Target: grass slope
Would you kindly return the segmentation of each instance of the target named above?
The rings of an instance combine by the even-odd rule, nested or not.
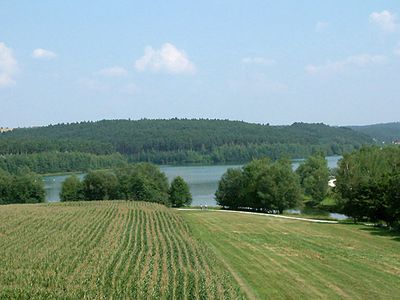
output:
[[[179,213],[160,205],[148,203],[113,201],[98,202],[0,206],[0,299],[58,298],[115,299],[135,298],[140,299],[213,299],[237,299],[243,297],[236,283],[226,269],[220,265],[211,251],[200,242],[194,239]]]
[[[180,212],[189,223],[195,236],[207,242],[224,262],[250,298],[269,299],[399,299],[400,291],[400,237],[384,236],[384,232],[374,228],[358,225],[320,224],[240,214],[229,214],[218,212],[181,211]]]

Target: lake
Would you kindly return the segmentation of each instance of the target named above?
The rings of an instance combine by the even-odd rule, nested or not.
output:
[[[215,206],[214,194],[217,188],[219,180],[228,168],[239,168],[243,165],[205,165],[201,166],[160,166],[161,171],[165,172],[170,182],[176,176],[182,176],[189,185],[193,198],[192,206],[198,206],[206,204],[209,206]],[[43,179],[45,184],[46,196],[46,200],[49,202],[58,202],[62,183],[69,175],[44,176]],[[329,168],[333,168],[337,166],[338,161],[342,156],[329,156],[327,160]],[[303,160],[293,160],[293,168],[296,169]],[[83,178],[85,174],[78,174],[78,177]]]

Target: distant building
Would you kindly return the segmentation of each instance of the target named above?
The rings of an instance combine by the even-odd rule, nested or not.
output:
[[[394,141],[393,144],[398,145],[400,145],[400,140],[396,140],[398,141]]]
[[[14,129],[12,128],[4,127],[0,127],[0,133],[11,131]]]

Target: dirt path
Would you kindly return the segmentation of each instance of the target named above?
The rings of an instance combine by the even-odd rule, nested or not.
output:
[[[339,222],[337,221],[321,220],[315,219],[311,219],[296,217],[287,216],[274,214],[270,214],[253,212],[242,211],[224,210],[216,210],[209,209],[204,211],[213,212],[234,213],[247,214],[258,215],[267,217],[271,217],[287,219],[297,220],[309,222],[318,223],[336,224]],[[190,210],[197,211],[201,211],[201,209],[192,208],[177,208],[177,210],[186,211],[192,211]]]

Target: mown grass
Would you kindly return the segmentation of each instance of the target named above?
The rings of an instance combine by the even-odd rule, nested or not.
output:
[[[360,225],[330,224],[317,224],[301,221],[271,218],[261,216],[226,213],[215,211],[182,211],[180,212],[189,223],[194,235],[208,243],[238,281],[249,298],[268,299],[400,299],[400,236],[382,230]]]
[[[187,225],[178,212],[157,204],[149,203],[114,201],[84,202],[32,205],[9,205],[0,207],[0,298],[5,299],[75,299],[79,298],[94,299],[224,299],[237,299],[243,296],[236,282],[207,246],[193,238]]]

